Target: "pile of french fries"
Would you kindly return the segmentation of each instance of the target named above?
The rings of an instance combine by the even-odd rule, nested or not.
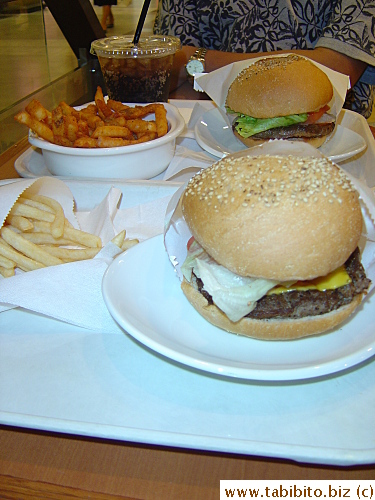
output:
[[[167,112],[163,104],[153,103],[142,106],[131,107],[120,102],[109,99],[105,101],[101,87],[96,87],[95,102],[78,111],[63,101],[52,111],[47,110],[38,100],[34,99],[26,106],[25,110],[15,115],[15,120],[21,124],[25,125],[41,138],[53,144],[69,147],[86,148],[107,148],[137,144],[156,139],[165,135],[168,131]],[[154,115],[154,120],[144,119],[150,115]]]
[[[33,270],[65,263],[93,258],[102,248],[102,242],[99,237],[90,233],[74,228],[66,218],[62,207],[55,199],[40,195],[30,195],[25,191],[13,206],[1,228],[0,234],[0,274],[6,278],[15,275],[16,268],[26,271]],[[136,239],[126,239],[126,231],[122,230],[111,240],[123,251],[140,242]]]

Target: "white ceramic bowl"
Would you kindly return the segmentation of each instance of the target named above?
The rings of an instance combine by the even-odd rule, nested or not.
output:
[[[38,137],[35,133],[29,131],[29,142],[34,146],[42,150],[44,162],[51,174],[61,177],[99,179],[150,179],[161,173],[166,169],[173,157],[175,149],[176,138],[184,129],[185,121],[176,107],[168,103],[163,103],[167,111],[167,119],[169,126],[169,131],[165,136],[143,143],[133,145],[111,148],[74,148],[55,145]],[[79,109],[87,105],[75,108]]]

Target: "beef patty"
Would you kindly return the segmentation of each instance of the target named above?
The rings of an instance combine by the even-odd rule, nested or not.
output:
[[[346,270],[351,279],[351,283],[335,289],[326,291],[312,290],[303,291],[293,290],[284,293],[265,295],[258,301],[256,306],[246,317],[255,319],[290,318],[299,318],[324,314],[337,309],[351,302],[356,294],[357,295],[367,291],[371,281],[366,277],[365,272],[361,263],[359,249],[357,248],[345,263]],[[212,297],[204,290],[202,281],[193,274],[193,278],[199,291],[204,296],[210,305],[213,305]]]
[[[329,135],[334,130],[335,126],[335,122],[325,122],[323,123],[308,124],[300,123],[284,127],[278,127],[262,131],[250,137],[253,139],[265,140],[276,139],[288,139],[297,138],[295,139],[310,138],[321,137]],[[235,121],[233,125],[235,127],[236,123]]]

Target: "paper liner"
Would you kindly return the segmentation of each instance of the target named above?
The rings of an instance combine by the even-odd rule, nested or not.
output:
[[[66,218],[76,227],[101,237],[104,248],[92,259],[68,263],[27,272],[16,269],[15,276],[7,278],[0,277],[0,286],[1,294],[0,313],[15,307],[20,307],[83,327],[97,330],[118,331],[105,306],[101,294],[101,282],[104,271],[112,261],[122,250],[109,241],[115,236],[113,220],[118,210],[117,206],[121,195],[121,190],[112,187],[101,203],[90,212],[74,213],[74,198],[68,186],[61,180],[51,177],[43,177],[35,180],[22,180],[2,185],[0,189],[0,212],[2,224],[14,204],[26,189],[30,192],[51,197],[62,205]],[[80,215],[79,221],[75,215]]]
[[[0,289],[1,295],[0,312],[18,307],[94,331],[119,333],[123,333],[108,311],[102,296],[101,287],[103,275],[109,265],[122,250],[110,241],[119,231],[126,229],[126,238],[137,238],[141,241],[163,232],[165,211],[170,197],[161,198],[129,208],[118,209],[122,191],[114,186],[108,188],[108,192],[97,206],[90,211],[73,212],[74,200],[71,192],[63,181],[50,177],[36,180],[19,180],[0,186],[0,210],[3,221],[15,202],[25,189],[31,187],[37,193],[52,197],[62,204],[66,215],[76,227],[101,237],[104,246],[95,258],[48,267],[28,272],[16,271],[16,275],[9,278],[0,277]]]
[[[264,56],[237,62],[229,64],[209,73],[201,74],[195,78],[194,83],[197,88],[206,92],[217,105],[220,108],[225,112],[225,104],[229,87],[233,81],[242,70],[252,65],[259,60],[274,57],[274,55],[264,55]],[[327,75],[331,82],[333,87],[333,97],[330,103],[330,113],[337,118],[344,104],[347,92],[350,87],[350,81],[348,76],[333,70],[306,57],[305,58],[320,68]],[[235,119],[235,115],[229,115],[228,118],[231,122]],[[278,57],[286,57],[294,54],[279,54]],[[327,142],[331,137],[329,135]]]
[[[181,271],[181,266],[185,260],[187,255],[187,242],[192,235],[183,217],[181,209],[181,196],[186,186],[185,183],[175,194],[172,198],[166,212],[164,239],[164,244],[170,261],[180,281],[184,278]],[[362,254],[362,262],[367,276],[371,281],[369,292],[375,287],[375,196],[372,190],[359,180],[353,177],[344,170],[341,169],[344,173],[351,181],[359,193],[364,222],[364,230],[359,244]],[[318,150],[306,143],[295,141],[275,140],[229,156],[235,158],[248,156],[267,155],[281,155],[286,156],[290,155],[304,157],[324,157]]]
[[[6,218],[14,204],[26,189],[28,189],[30,193],[48,196],[54,199],[60,203],[64,210],[66,218],[72,223],[74,227],[78,228],[78,223],[73,213],[74,207],[74,201],[73,196],[70,190],[63,181],[50,177],[42,177],[37,179],[27,179],[5,184],[0,187],[0,227],[2,227]]]
[[[232,63],[209,73],[198,76],[195,80],[196,84],[209,95],[214,102],[221,108],[225,109],[225,103],[229,87],[238,74],[245,68],[250,66],[259,60],[276,56],[268,55],[239,62]],[[350,88],[350,82],[349,77],[333,70],[312,60],[305,57],[306,58],[326,73],[332,84],[334,92],[333,99],[331,105],[331,113],[337,117],[343,106],[348,88]],[[286,57],[293,54],[281,54],[277,57]]]

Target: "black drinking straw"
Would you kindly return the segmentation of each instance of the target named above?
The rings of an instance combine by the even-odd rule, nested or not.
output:
[[[137,46],[142,31],[145,20],[151,0],[144,0],[144,2],[140,16],[135,32],[135,33],[133,40],[133,44]]]

